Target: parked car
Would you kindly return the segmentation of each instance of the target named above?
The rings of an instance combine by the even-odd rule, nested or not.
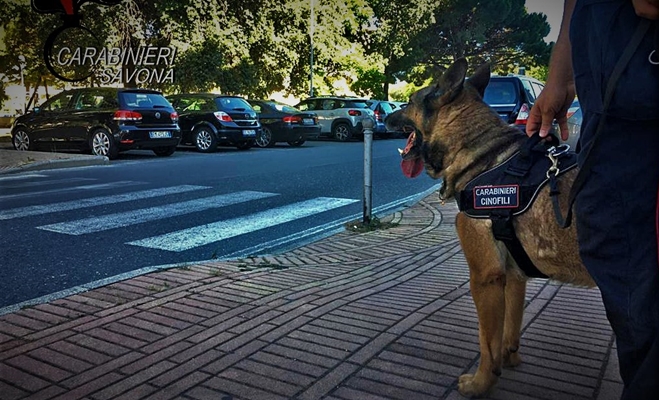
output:
[[[408,102],[392,101],[390,102],[389,102],[391,106],[393,111],[396,111],[403,108],[407,106]]]
[[[55,95],[41,105],[15,119],[11,131],[13,147],[18,150],[59,149],[79,149],[112,159],[116,158],[119,152],[134,149],[150,149],[158,156],[169,156],[174,153],[181,138],[181,132],[178,125],[178,115],[172,106],[160,92],[152,90],[95,87],[68,90]]]
[[[523,131],[525,131],[529,113],[537,97],[544,88],[544,84],[540,81],[531,77],[523,75],[514,75],[503,76],[494,75],[490,77],[490,82],[486,88],[484,96],[484,101],[492,107],[500,116],[505,121],[518,127]]]
[[[179,113],[179,124],[181,128],[182,136],[181,143],[187,145],[194,145],[199,152],[215,152],[218,145],[227,146],[234,146],[241,150],[246,150],[252,147],[261,130],[261,126],[258,120],[256,112],[243,97],[208,93],[187,93],[167,96]]]
[[[261,132],[255,140],[255,144],[259,147],[265,148],[274,146],[278,142],[287,142],[290,146],[297,147],[302,146],[306,140],[315,139],[319,137],[321,129],[318,121],[318,117],[315,113],[309,112],[303,112],[291,106],[271,100],[251,100],[247,100],[256,112],[261,125]]]
[[[390,102],[381,100],[371,100],[367,101],[368,107],[374,112],[375,122],[375,126],[372,132],[377,136],[384,139],[389,137],[396,132],[388,131],[384,122],[388,115],[394,112]]]
[[[367,118],[375,119],[374,112],[368,108],[366,99],[346,97],[331,97],[314,97],[303,100],[294,107],[302,111],[312,111],[318,115],[319,122],[321,126],[321,136],[327,136],[342,141],[350,140],[354,136],[363,136],[363,121]]]
[[[567,121],[568,126],[569,138],[565,143],[569,144],[572,150],[576,151],[580,150],[578,144],[583,117],[582,110],[579,106],[569,117]],[[568,110],[568,114],[570,113]]]

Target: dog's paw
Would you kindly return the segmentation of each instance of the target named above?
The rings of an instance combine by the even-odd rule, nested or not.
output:
[[[521,358],[518,352],[512,352],[504,351],[502,365],[505,368],[512,368],[516,367],[522,363]]]
[[[458,386],[458,390],[462,395],[466,397],[473,398],[481,397],[487,394],[488,392],[495,383],[497,379],[487,380],[484,381],[480,379],[479,380],[477,375],[465,374],[459,377]]]

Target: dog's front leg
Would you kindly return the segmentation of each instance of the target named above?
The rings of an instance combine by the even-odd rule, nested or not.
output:
[[[477,312],[479,323],[479,340],[481,356],[480,362],[476,373],[462,375],[459,379],[458,389],[463,396],[476,397],[486,394],[496,383],[501,372],[502,365],[504,321],[506,316],[506,302],[505,297],[506,275],[505,270],[506,254],[505,247],[496,241],[493,236],[489,224],[482,220],[473,220],[459,213],[456,223],[458,234],[470,271],[470,286]]]

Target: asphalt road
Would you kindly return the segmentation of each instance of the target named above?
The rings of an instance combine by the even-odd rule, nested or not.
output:
[[[159,158],[147,151],[134,151],[123,154],[109,165],[29,173],[0,177],[0,230],[2,234],[2,290],[0,294],[0,308],[119,275],[129,276],[144,268],[215,259],[237,258],[260,254],[272,254],[338,231],[347,220],[361,219],[363,212],[363,142],[340,143],[329,141],[312,141],[299,148],[292,148],[285,144],[271,149],[252,149],[245,152],[226,147],[213,154],[203,154],[184,148],[168,158]],[[383,216],[414,202],[439,183],[424,175],[412,180],[404,177],[399,168],[400,159],[396,148],[405,146],[405,139],[374,140],[372,169],[374,216]]]

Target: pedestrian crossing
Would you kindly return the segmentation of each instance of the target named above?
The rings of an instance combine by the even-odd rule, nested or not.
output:
[[[192,185],[176,185],[140,190],[138,186],[148,183],[135,181],[98,182],[92,178],[81,178],[48,180],[48,175],[34,174],[21,176],[0,177],[0,222],[25,227],[26,221],[33,225],[26,228],[71,237],[78,237],[117,229],[119,238],[124,230],[154,221],[168,221],[157,225],[172,231],[145,237],[134,237],[143,230],[132,228],[123,245],[173,252],[182,252],[281,225],[353,204],[360,200],[347,198],[319,197],[286,203],[283,194],[264,191],[243,190],[217,194],[218,189],[210,186]],[[220,213],[206,211],[259,201],[259,211],[240,216],[218,219]],[[196,224],[200,219],[204,222],[189,227],[186,219],[169,224],[175,218],[184,216],[200,212],[205,218],[194,217]],[[55,199],[66,193],[70,200],[39,203],[38,199]],[[30,205],[20,206],[25,198],[32,200]],[[117,211],[115,205],[120,205],[122,211]],[[153,205],[153,199],[158,199],[157,205]]]

